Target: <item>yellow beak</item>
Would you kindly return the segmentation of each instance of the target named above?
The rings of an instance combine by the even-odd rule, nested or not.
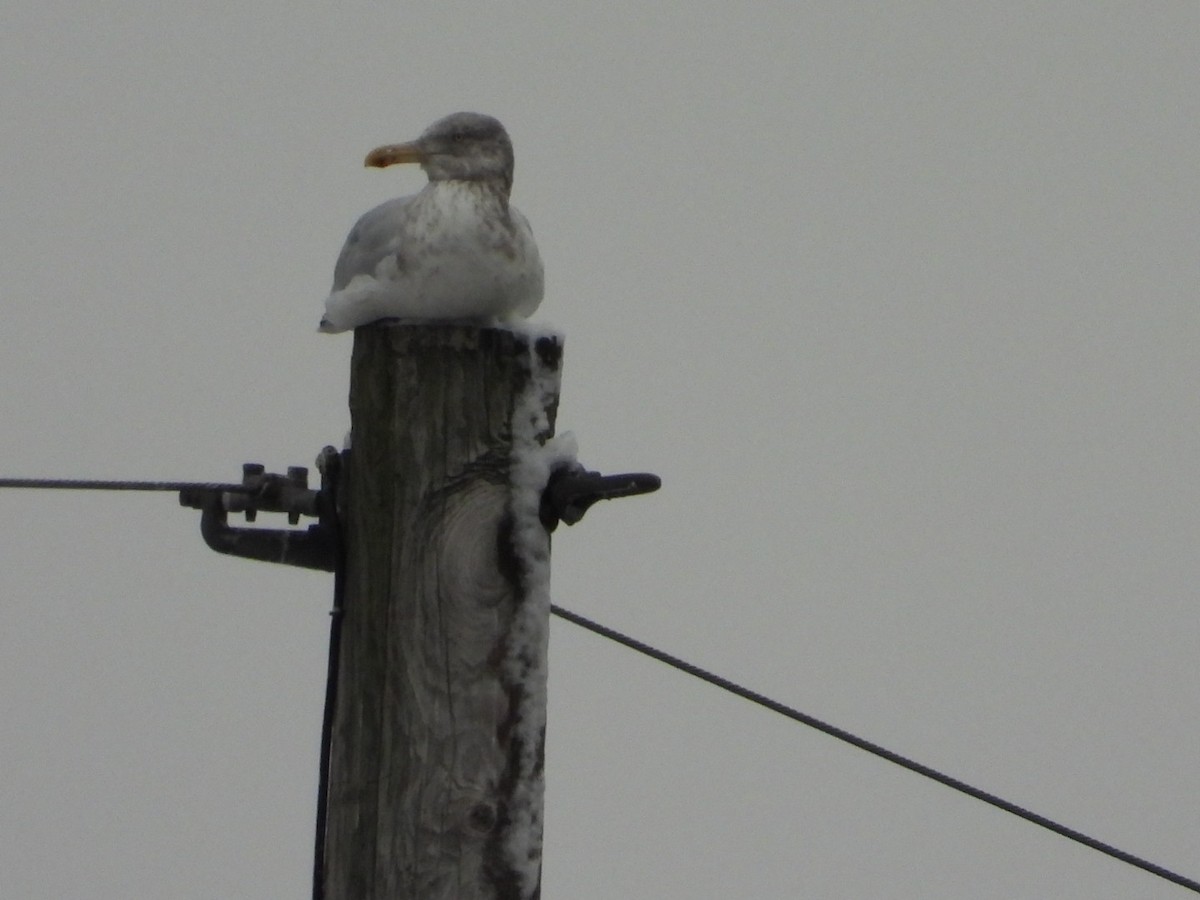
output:
[[[410,163],[419,163],[424,161],[425,155],[416,142],[408,142],[399,144],[387,145],[376,148],[367,155],[365,161],[365,166],[382,168],[397,164]]]

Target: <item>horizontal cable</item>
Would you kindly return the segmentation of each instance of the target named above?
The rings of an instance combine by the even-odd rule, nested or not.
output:
[[[146,481],[115,480],[3,478],[0,481],[0,488],[21,488],[44,489],[120,491],[153,491],[174,492],[188,490],[205,490],[235,493],[251,493],[259,488],[240,484],[232,484],[200,482]]]
[[[1082,833],[959,780],[781,703],[649,645],[556,605],[551,605],[552,612],[562,618],[599,635],[680,670],[711,684],[893,763],[1104,854],[1200,894],[1200,882],[1179,874]]]

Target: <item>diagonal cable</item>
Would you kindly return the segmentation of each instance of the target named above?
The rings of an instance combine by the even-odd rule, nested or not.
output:
[[[1200,882],[1177,873],[1094,838],[888,749],[765,696],[622,633],[553,604],[550,610],[563,619],[743,698],[909,770],[1118,860],[1141,869],[1194,892],[1200,893]]]

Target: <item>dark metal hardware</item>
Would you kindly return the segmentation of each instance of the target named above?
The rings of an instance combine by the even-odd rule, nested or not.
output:
[[[218,552],[247,558],[327,571],[335,571],[339,551],[337,493],[342,457],[334,447],[326,446],[318,457],[317,464],[321,474],[321,490],[308,489],[308,470],[304,467],[289,467],[286,475],[267,473],[262,465],[249,462],[243,466],[243,482],[237,492],[201,488],[188,488],[180,491],[180,505],[202,510],[201,533],[209,547]],[[248,522],[253,522],[258,511],[286,513],[290,524],[298,524],[301,515],[318,518],[318,523],[302,530],[233,527],[228,524],[229,512],[242,512]]]
[[[605,476],[576,464],[557,469],[552,474],[542,496],[540,508],[541,521],[548,531],[553,531],[560,520],[570,526],[580,521],[589,508],[598,501],[638,495],[655,491],[662,485],[659,476],[647,473],[630,473]]]

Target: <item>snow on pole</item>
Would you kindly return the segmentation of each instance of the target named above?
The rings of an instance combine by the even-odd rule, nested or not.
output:
[[[339,675],[331,753],[325,857],[326,900],[381,900],[385,898],[534,898],[540,889],[549,584],[549,536],[539,517],[540,497],[552,469],[575,458],[569,436],[553,438],[562,351],[561,336],[526,324],[515,328],[482,328],[460,325],[371,325],[356,330],[351,379],[352,448],[345,496],[346,567]]]

